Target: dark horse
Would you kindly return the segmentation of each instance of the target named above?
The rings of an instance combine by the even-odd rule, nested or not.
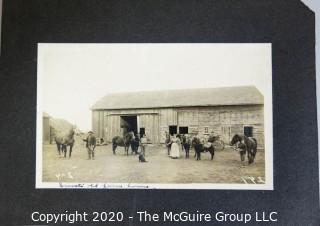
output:
[[[74,135],[75,133],[73,129],[70,129],[68,133],[66,134],[58,134],[55,138],[56,143],[59,154],[60,156],[61,152],[64,153],[64,157],[66,158],[67,148],[68,145],[70,147],[69,152],[69,158],[71,157],[72,149],[75,141],[74,139]]]
[[[203,144],[198,137],[194,137],[192,140],[192,144],[195,150],[196,155],[197,159],[195,160],[201,160],[201,152],[210,152],[211,156],[211,160],[213,160],[214,152],[215,151],[214,147],[212,143],[208,143],[208,145]]]
[[[191,145],[191,141],[190,137],[186,135],[182,135],[181,140],[182,138],[182,146],[186,154],[186,158],[189,158],[189,152]]]
[[[248,137],[244,135],[241,135],[235,134],[232,139],[230,143],[231,147],[232,146],[238,143],[238,142],[243,143],[245,144],[245,148],[247,153],[248,159],[248,163],[250,164],[254,162],[255,157],[257,150],[257,143],[256,139],[252,137]]]
[[[128,156],[128,151],[132,141],[133,141],[134,137],[134,134],[130,132],[128,133],[126,133],[123,137],[119,136],[115,136],[112,140],[113,154],[116,154],[116,151],[115,153],[117,146],[119,146],[124,147],[125,151],[125,152]]]

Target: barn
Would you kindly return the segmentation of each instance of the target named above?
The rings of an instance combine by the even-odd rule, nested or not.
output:
[[[213,131],[217,134],[228,144],[235,133],[256,137],[260,148],[264,147],[264,97],[255,86],[240,86],[238,87],[211,88],[176,90],[135,92],[109,94],[99,100],[91,107],[92,113],[92,129],[97,137],[101,137],[110,142],[115,135],[122,135],[127,131],[134,131],[135,133],[146,134],[150,141],[155,144],[164,143],[166,131],[172,134],[194,134],[199,133],[203,135],[209,134]]]

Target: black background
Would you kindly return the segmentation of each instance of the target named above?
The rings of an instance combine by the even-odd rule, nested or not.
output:
[[[138,210],[147,210],[153,212],[171,211],[193,211],[211,212],[219,210],[229,212],[279,211],[279,221],[273,225],[319,225],[318,171],[315,72],[315,14],[297,0],[261,0],[159,1],[155,0],[145,1],[128,1],[37,0],[4,0],[3,9],[2,49],[0,62],[1,84],[0,104],[1,108],[0,160],[2,178],[1,183],[1,201],[0,224],[4,225],[17,224],[32,224],[30,214],[34,211],[46,212],[81,211],[99,211],[120,210],[130,214]],[[79,190],[35,189],[35,164],[36,110],[37,42],[60,43],[228,43],[272,43],[273,85],[274,171],[274,191],[189,190]],[[125,222],[126,225],[147,225],[134,220]],[[189,223],[189,225],[205,225],[205,223]]]

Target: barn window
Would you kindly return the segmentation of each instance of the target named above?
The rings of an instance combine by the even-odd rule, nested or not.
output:
[[[177,126],[169,126],[169,134],[172,135],[177,134]]]
[[[188,127],[179,127],[179,134],[188,134]]]
[[[140,137],[142,137],[145,133],[145,128],[140,128],[139,133],[140,133]]]
[[[252,137],[253,135],[253,127],[251,126],[244,126],[244,135],[248,137]]]

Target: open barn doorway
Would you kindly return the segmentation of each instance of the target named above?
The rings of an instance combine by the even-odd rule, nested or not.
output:
[[[121,119],[120,126],[123,130],[124,135],[125,133],[133,131],[135,135],[136,134],[138,133],[137,124],[137,116],[135,115],[133,116],[120,116]]]

